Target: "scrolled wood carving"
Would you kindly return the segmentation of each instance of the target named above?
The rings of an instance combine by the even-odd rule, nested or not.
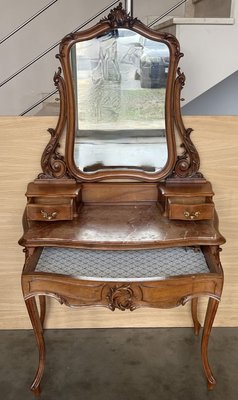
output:
[[[191,294],[184,296],[178,300],[176,306],[180,306],[181,305],[183,306],[190,301],[195,298],[207,297],[208,295],[210,299],[211,298],[212,298],[218,301],[220,301],[221,298],[222,297],[214,293],[201,292],[200,294],[199,292],[199,296],[192,294]]]
[[[60,112],[58,121],[55,129],[49,127],[48,131],[51,136],[51,138],[46,147],[42,155],[41,161],[41,165],[43,173],[38,175],[38,179],[68,178],[69,176],[64,158],[64,156],[59,153],[58,149],[60,146],[59,141],[63,131],[65,125],[66,119],[66,96],[65,83],[63,78],[61,75],[61,69],[60,66],[54,76],[54,85],[58,88],[60,97]]]
[[[190,128],[186,129],[183,122],[181,114],[180,103],[181,92],[185,84],[185,76],[178,67],[177,73],[178,75],[175,82],[174,111],[175,109],[175,123],[179,134],[182,141],[181,146],[184,150],[182,154],[177,156],[177,160],[171,178],[179,179],[180,178],[191,178],[205,181],[204,180],[203,175],[199,172],[200,164],[200,160],[199,155],[190,137],[191,133],[194,130]]]
[[[33,254],[35,249],[33,248],[24,247],[23,251],[25,254],[25,261],[23,271],[26,271],[27,270]]]
[[[133,299],[134,295],[133,291],[129,284],[127,285],[117,286],[109,288],[109,295],[108,293],[107,298],[109,305],[109,309],[113,311],[117,308],[118,309],[122,311],[124,311],[127,309],[131,311],[135,310],[137,306],[133,303]]]
[[[125,9],[124,10],[121,1],[118,6],[111,10],[107,17],[105,17],[99,21],[102,22],[108,22],[112,28],[122,27],[123,26],[132,27],[135,22],[135,21],[140,22],[137,18],[134,18],[127,13]]]
[[[180,46],[179,42],[175,36],[169,33],[165,32],[163,33],[162,31],[163,38],[169,41],[174,46],[176,50],[175,51],[175,55],[178,59],[178,62],[180,58],[184,56],[185,55],[181,52],[180,51]]]
[[[35,248],[31,248],[25,247],[24,246],[23,253],[25,253],[25,264],[28,264],[32,255],[33,255],[34,249]]]
[[[219,246],[211,246],[211,253],[217,266],[223,274],[223,271],[220,259],[220,253],[222,250],[223,249]]]

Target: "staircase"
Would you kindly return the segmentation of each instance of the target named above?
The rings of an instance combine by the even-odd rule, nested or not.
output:
[[[203,0],[197,1],[192,0],[189,5],[188,3],[186,9],[189,16],[170,18],[156,26],[156,30],[171,32],[180,40],[181,50],[185,55],[181,60],[180,65],[186,76],[186,84],[183,91],[184,103],[186,111],[186,104],[199,97],[204,101],[205,97],[204,93],[209,92],[209,99],[212,88],[224,81],[224,86],[227,78],[231,76],[236,77],[236,72],[238,68],[238,53],[236,49],[237,45],[238,31],[238,0],[232,2],[215,0],[211,1]],[[226,98],[215,98],[216,91],[213,89],[214,97],[214,101],[221,101],[225,102]],[[213,7],[211,10],[211,2]],[[195,8],[199,6],[198,10]]]
[[[186,55],[181,60],[180,66],[185,73],[187,80],[183,93],[185,109],[195,101],[218,85],[221,81],[226,82],[226,78],[230,76],[234,78],[238,67],[238,54],[236,50],[238,33],[238,0],[188,0],[183,2],[165,17],[154,29],[170,32],[176,35],[181,45],[181,50]],[[95,0],[89,0],[86,4],[77,0],[71,0],[69,11],[68,3],[64,0],[58,1],[54,0],[55,4],[8,40],[1,44],[0,50],[1,62],[1,80],[6,78],[27,62],[32,60],[39,52],[44,52],[47,46],[54,44],[77,25],[92,25],[105,15],[110,7],[109,0],[101,0],[97,2],[98,8],[105,7],[98,14],[97,18],[93,22],[91,16],[96,14]],[[59,62],[53,58],[58,48],[53,46],[51,51],[29,68],[1,87],[0,104],[0,115],[17,115],[37,101],[54,91],[53,78],[53,72],[57,69]],[[149,24],[155,19],[154,15],[163,14],[169,7],[175,6],[178,0],[160,0],[159,5],[157,0],[134,0],[135,15],[139,17],[144,23]],[[31,14],[38,6],[38,0],[33,0],[29,9],[29,0],[23,0],[14,4],[14,10],[6,6],[5,18],[0,28],[0,38],[24,19],[24,15]],[[54,94],[51,98],[33,109],[29,114],[48,115],[58,114],[58,94]]]

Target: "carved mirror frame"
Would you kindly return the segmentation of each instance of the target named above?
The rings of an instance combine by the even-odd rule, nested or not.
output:
[[[202,174],[198,172],[200,164],[199,155],[190,138],[192,128],[186,129],[183,123],[180,107],[181,91],[185,83],[185,76],[178,67],[179,60],[183,55],[180,51],[179,41],[171,34],[163,32],[157,32],[147,27],[136,18],[132,18],[122,7],[121,3],[117,7],[110,11],[109,15],[103,19],[96,25],[86,30],[70,34],[63,38],[60,44],[59,53],[56,57],[60,60],[64,77],[62,77],[60,67],[54,77],[54,82],[60,93],[60,113],[56,129],[49,129],[51,138],[43,154],[41,163],[43,172],[39,175],[37,179],[73,179],[86,182],[110,179],[132,179],[150,182],[162,181],[166,178],[172,181],[190,180],[198,182],[204,181]],[[170,51],[170,60],[165,99],[165,127],[168,151],[168,157],[165,166],[158,172],[149,173],[138,169],[106,169],[88,173],[79,170],[74,161],[74,146],[76,113],[75,96],[73,84],[72,69],[70,59],[70,50],[74,44],[105,34],[116,28],[127,28],[149,39],[161,42],[167,45]],[[58,152],[60,139],[65,127],[66,127],[65,157]],[[181,139],[182,154],[178,155],[176,150],[175,127]]]

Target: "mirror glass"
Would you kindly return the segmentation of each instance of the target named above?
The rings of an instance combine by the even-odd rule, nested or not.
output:
[[[123,28],[117,28],[106,34],[86,41],[76,43],[71,49],[71,63],[76,105],[76,126],[74,150],[75,163],[80,170],[86,173],[90,173],[106,169],[138,169],[150,173],[161,171],[167,162],[168,154],[167,143],[165,131],[165,97],[170,55],[168,46],[164,43],[148,39],[133,31]]]

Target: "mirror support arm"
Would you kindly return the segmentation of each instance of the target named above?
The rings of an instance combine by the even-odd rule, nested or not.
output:
[[[133,0],[125,0],[125,8],[127,13],[132,17],[133,17]]]

